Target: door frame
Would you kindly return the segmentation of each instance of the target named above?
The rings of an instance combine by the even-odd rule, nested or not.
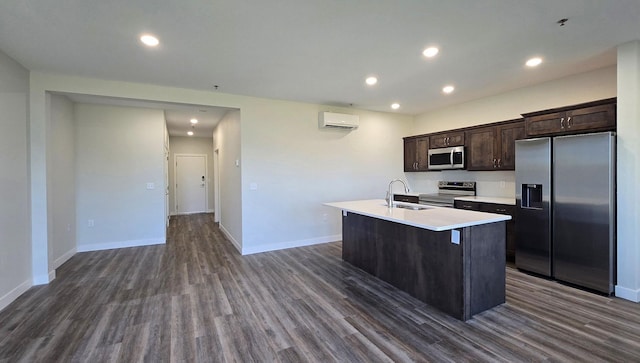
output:
[[[220,171],[219,164],[219,148],[215,148],[213,153],[214,161],[213,159],[214,174],[213,179],[214,177],[214,222],[220,222],[221,211],[220,210],[220,176],[219,169]]]
[[[174,206],[176,215],[187,214],[191,213],[180,213],[178,209],[178,189],[176,185],[178,180],[178,170],[177,163],[179,157],[204,157],[205,171],[205,209],[204,213],[208,213],[209,209],[208,201],[209,197],[209,180],[208,163],[208,159],[207,154],[185,153],[174,153],[174,181],[173,179],[174,186]]]

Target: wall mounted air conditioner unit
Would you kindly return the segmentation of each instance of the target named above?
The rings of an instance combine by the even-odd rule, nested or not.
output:
[[[353,129],[359,127],[359,116],[355,115],[345,114],[329,112],[319,112],[318,121],[319,119],[319,127],[322,128],[329,127],[340,128]]]

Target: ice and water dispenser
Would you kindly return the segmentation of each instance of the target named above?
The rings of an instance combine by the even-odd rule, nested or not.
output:
[[[543,197],[542,184],[522,184],[522,192],[521,207],[531,209],[543,209]]]

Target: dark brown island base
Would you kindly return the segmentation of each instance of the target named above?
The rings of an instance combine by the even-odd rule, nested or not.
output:
[[[342,259],[383,280],[434,307],[460,320],[468,320],[474,315],[505,302],[505,247],[506,229],[505,222],[509,216],[437,207],[420,210],[386,207],[382,200],[332,203],[326,204],[343,210],[342,224],[343,242]]]

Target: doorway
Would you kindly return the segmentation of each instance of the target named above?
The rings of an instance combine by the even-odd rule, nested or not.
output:
[[[176,214],[184,214],[203,213],[208,211],[207,192],[207,178],[208,174],[207,169],[207,154],[175,154],[175,188]]]

